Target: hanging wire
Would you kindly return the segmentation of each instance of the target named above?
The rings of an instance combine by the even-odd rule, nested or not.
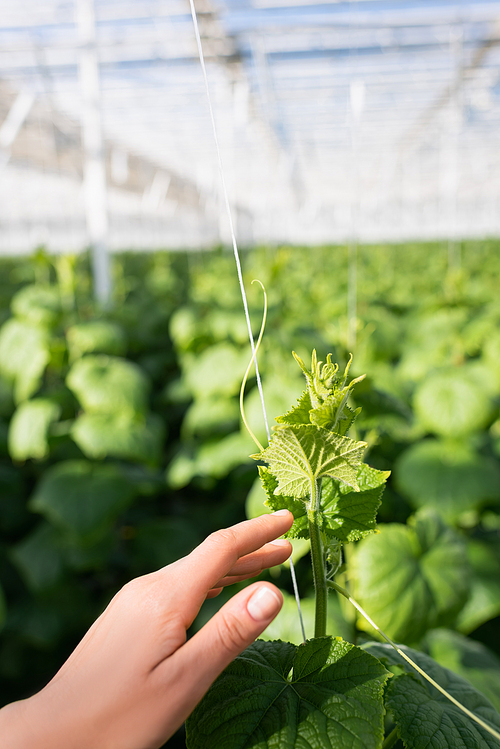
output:
[[[224,169],[222,160],[209,87],[196,10],[194,4],[194,0],[190,0],[190,5],[199,57],[203,75],[217,156],[219,169],[225,205],[228,218],[233,249],[244,310],[252,353],[255,354],[255,348],[245,288],[243,280],[239,253],[234,228],[231,209],[226,184]],[[257,382],[268,441],[270,440],[270,432],[261,379],[256,358],[254,359]],[[293,562],[290,557],[290,568],[293,587],[298,609],[303,641],[305,642],[306,638],[298,590]]]

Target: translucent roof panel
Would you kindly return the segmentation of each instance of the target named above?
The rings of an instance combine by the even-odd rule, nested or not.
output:
[[[500,231],[500,2],[491,0],[363,0],[348,2],[293,0],[195,0],[228,190],[240,243],[277,242],[307,243],[498,235]],[[229,239],[208,107],[188,0],[95,0],[101,107],[108,177],[109,242],[112,247],[205,246]],[[76,3],[59,0],[3,0],[0,10],[0,201],[0,247],[3,252],[27,250],[40,241],[55,249],[77,249],[87,242],[82,189],[83,155],[80,124],[85,113],[79,78],[81,38],[76,21]]]

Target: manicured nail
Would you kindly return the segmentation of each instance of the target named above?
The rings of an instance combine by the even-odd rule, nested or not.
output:
[[[272,513],[272,515],[279,516],[283,516],[288,514],[289,512],[290,511],[286,509],[282,509]]]
[[[276,593],[268,587],[263,586],[258,589],[250,598],[247,603],[247,610],[251,617],[256,621],[263,621],[277,614],[281,606],[281,602]]]
[[[281,547],[289,546],[290,544],[289,540],[283,539],[277,539],[269,543],[272,544],[270,545]]]

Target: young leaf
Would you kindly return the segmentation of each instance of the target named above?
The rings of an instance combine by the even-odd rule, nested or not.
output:
[[[289,643],[257,641],[239,656],[216,681],[187,721],[187,749],[270,749],[278,746],[282,749],[302,749],[309,746],[318,749],[377,749],[381,745],[383,734],[383,689],[388,673],[378,660],[342,639],[325,637],[309,641],[297,647]]]
[[[288,538],[303,538],[308,537],[308,523],[305,505],[303,502],[292,497],[279,494],[275,494],[279,482],[267,467],[262,466],[258,466],[259,474],[264,489],[267,497],[265,504],[273,511],[281,509],[289,509],[292,513],[294,517],[294,522],[291,529],[284,536]]]
[[[358,470],[356,478],[360,491],[353,491],[349,486],[327,478],[323,480],[321,504],[322,531],[328,539],[340,541],[345,543],[358,540],[374,532],[376,527],[376,515],[389,472],[376,470],[363,463]],[[294,516],[294,522],[289,532],[285,534],[287,538],[309,538],[309,529],[306,508],[303,502],[287,496],[274,494],[279,482],[267,468],[259,466],[259,473],[267,496],[266,505],[274,511],[285,508],[290,510]]]
[[[310,423],[310,413],[312,406],[310,395],[308,390],[304,390],[296,405],[292,407],[289,411],[275,419],[279,424],[283,424],[291,426]]]
[[[483,728],[470,719],[456,706],[413,670],[409,664],[388,645],[369,643],[364,648],[387,664],[400,666],[406,673],[391,678],[386,691],[386,703],[392,713],[400,735],[405,745],[414,749],[499,749],[500,743]],[[402,648],[421,668],[465,707],[496,729],[500,730],[500,716],[487,699],[463,678],[440,666],[427,655],[403,646]]]
[[[380,471],[362,463],[357,474],[358,492],[352,491],[349,486],[326,479],[323,484],[322,505],[325,528],[328,534],[345,543],[358,540],[374,532],[376,525],[376,516],[387,479],[390,475],[390,471]]]
[[[312,481],[328,476],[348,484],[357,491],[356,473],[361,462],[366,443],[353,440],[312,426],[285,427],[275,432],[268,448],[253,457],[269,464],[270,470],[279,481],[276,493],[301,499],[310,493]]]

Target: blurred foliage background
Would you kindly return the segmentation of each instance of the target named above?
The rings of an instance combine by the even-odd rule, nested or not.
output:
[[[104,311],[94,304],[88,259],[84,256],[48,256],[40,249],[32,258],[0,260],[0,696],[2,704],[28,695],[46,684],[117,590],[128,580],[184,556],[211,531],[265,511],[253,461],[254,444],[239,422],[238,391],[251,354],[234,263],[228,251],[115,255],[113,304]],[[500,243],[491,241],[462,242],[460,267],[448,268],[448,247],[442,243],[360,247],[358,253],[356,343],[351,375],[368,374],[354,393],[354,405],[362,407],[355,436],[368,442],[368,463],[392,473],[380,512],[380,532],[349,549],[341,577],[389,636],[421,649],[470,680],[500,709],[500,297]],[[269,419],[288,409],[303,390],[303,378],[291,355],[292,349],[308,362],[313,347],[323,360],[329,351],[342,368],[348,359],[347,332],[348,249],[344,247],[286,247],[245,252],[242,259],[254,331],[260,327],[263,294],[251,279],[263,281],[269,296],[269,319],[259,358]],[[276,569],[266,574],[285,591],[285,607],[265,636],[301,640],[287,569]],[[374,636],[343,602],[330,598],[330,631],[355,641]],[[312,636],[312,580],[305,542],[297,542],[294,552],[308,635]],[[261,442],[267,440],[255,378],[247,383],[246,416]],[[199,627],[230,596],[231,590],[205,604],[192,629]],[[185,746],[181,730],[168,746]]]

